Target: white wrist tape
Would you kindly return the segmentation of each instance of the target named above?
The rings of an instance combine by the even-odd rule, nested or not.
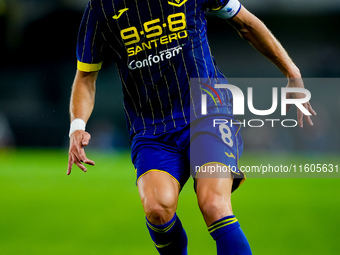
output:
[[[84,120],[77,118],[72,121],[70,126],[69,137],[76,131],[78,130],[82,130],[85,131],[86,124]]]
[[[222,9],[215,11],[212,10],[211,13],[216,16],[223,19],[228,19],[232,18],[237,15],[240,10],[242,5],[241,4],[238,0],[229,0],[229,1],[226,6],[225,5]]]

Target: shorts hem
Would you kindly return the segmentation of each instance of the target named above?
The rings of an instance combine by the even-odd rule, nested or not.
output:
[[[180,183],[174,176],[167,172],[163,170],[154,169],[150,169],[152,170],[149,170],[144,173],[138,177],[136,181],[136,185],[138,186],[138,182],[140,179],[142,177],[148,173],[151,172],[160,172],[165,173],[169,175],[171,177],[178,183],[179,187],[181,187],[181,184]]]

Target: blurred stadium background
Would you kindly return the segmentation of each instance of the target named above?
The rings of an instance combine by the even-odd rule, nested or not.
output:
[[[88,0],[0,0],[0,223],[0,254],[156,254],[145,228],[143,214],[134,182],[134,170],[129,158],[129,143],[122,104],[121,86],[113,63],[108,58],[99,75],[95,110],[88,126],[88,131],[94,135],[87,155],[98,163],[86,175],[75,169],[70,177],[66,177],[69,120],[68,107],[71,86],[76,68],[75,47],[78,27]],[[301,70],[304,77],[326,78],[322,80],[307,79],[306,84],[312,93],[312,102],[319,115],[314,121],[316,125],[312,128],[285,130],[281,128],[243,129],[245,153],[240,164],[249,165],[293,163],[328,163],[339,164],[340,141],[339,137],[340,123],[340,87],[339,80],[334,78],[340,77],[340,2],[336,0],[242,0],[244,5],[262,19],[284,46]],[[339,254],[340,204],[339,179],[264,179],[249,179],[243,187],[233,195],[234,210],[242,225],[256,254]],[[208,25],[210,43],[217,62],[227,77],[283,77],[277,69],[239,38],[231,26],[221,26],[218,20],[210,19]],[[189,254],[214,254],[214,243],[207,232],[197,207],[191,181],[181,194],[179,211],[189,236]],[[257,93],[269,95],[257,105],[270,103],[270,92],[267,87],[254,89]]]

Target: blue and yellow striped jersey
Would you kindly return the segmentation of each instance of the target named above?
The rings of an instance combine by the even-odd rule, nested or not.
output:
[[[217,10],[225,6],[230,0],[91,0],[86,8],[79,31],[77,47],[78,69],[87,72],[100,70],[103,56],[109,54],[115,60],[122,83],[124,96],[124,106],[128,128],[131,136],[135,134],[159,134],[189,123],[191,115],[200,116],[199,105],[192,102],[192,97],[190,93],[190,78],[196,78],[206,80],[224,78],[212,57],[207,38],[207,29],[205,15],[207,10]],[[220,94],[226,106],[215,111],[232,116],[231,93],[226,91]]]

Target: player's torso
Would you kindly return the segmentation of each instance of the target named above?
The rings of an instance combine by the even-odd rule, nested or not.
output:
[[[116,62],[123,85],[125,110],[131,134],[140,132],[153,134],[165,132],[187,123],[190,116],[190,111],[198,106],[191,104],[189,83],[191,78],[210,78],[223,76],[215,65],[207,40],[205,13],[208,0],[92,0],[91,7],[96,16],[104,39],[111,50],[103,52],[112,55]]]

